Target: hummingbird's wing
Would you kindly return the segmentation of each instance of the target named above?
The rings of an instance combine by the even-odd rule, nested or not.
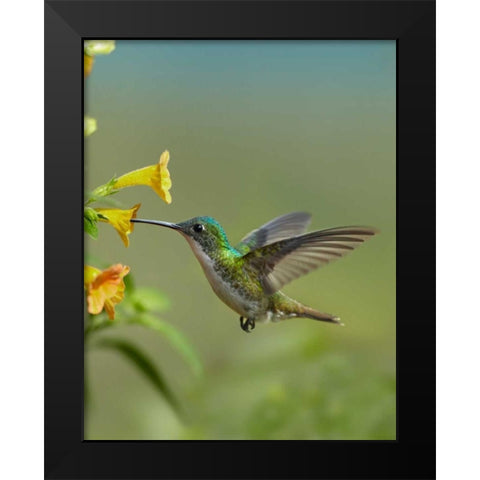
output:
[[[264,246],[290,237],[299,235],[305,232],[311,220],[311,214],[304,212],[294,212],[276,218],[247,234],[235,248],[241,253],[245,255],[249,252]]]
[[[334,228],[318,231],[279,241],[262,247],[247,254],[244,258],[255,270],[266,294],[270,295],[279,290],[290,281],[332,261],[344,256],[378,232],[375,228],[351,226]]]

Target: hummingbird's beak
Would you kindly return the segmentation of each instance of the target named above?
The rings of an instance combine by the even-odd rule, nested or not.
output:
[[[174,223],[159,221],[135,218],[130,220],[131,222],[136,223],[143,223],[157,225],[169,228],[176,230],[180,230],[181,228],[180,226]]]

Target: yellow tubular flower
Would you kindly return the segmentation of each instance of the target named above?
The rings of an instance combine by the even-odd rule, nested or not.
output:
[[[125,284],[122,278],[129,273],[130,267],[119,264],[115,264],[103,271],[91,266],[85,265],[84,270],[84,286],[87,293],[87,302],[88,312],[92,314],[99,314],[104,308],[107,313],[111,321],[115,316],[115,305],[119,303],[124,297]]]
[[[134,224],[130,222],[131,219],[136,217],[137,212],[141,204],[137,204],[129,210],[101,208],[95,208],[96,212],[106,218],[99,217],[99,220],[111,224],[117,231],[126,247],[129,247],[129,240],[128,235],[134,230]]]
[[[91,73],[93,66],[94,61],[94,57],[86,54],[84,54],[84,78],[85,78]]]
[[[166,149],[161,155],[158,164],[142,168],[128,173],[118,178],[114,184],[114,188],[118,189],[131,186],[142,185],[150,186],[167,204],[170,204],[172,200],[171,195],[169,191],[172,185],[169,172],[167,167],[170,157],[169,153]]]

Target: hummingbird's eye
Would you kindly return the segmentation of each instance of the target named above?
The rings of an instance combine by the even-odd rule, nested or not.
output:
[[[193,226],[193,230],[198,233],[203,232],[205,228],[204,225],[200,224],[196,224]]]

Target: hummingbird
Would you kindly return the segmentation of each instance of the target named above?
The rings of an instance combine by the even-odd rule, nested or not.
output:
[[[318,311],[295,300],[280,291],[282,287],[291,281],[315,269],[344,256],[378,232],[374,227],[350,226],[331,228],[305,233],[312,216],[305,212],[294,212],[276,218],[249,233],[235,246],[231,245],[223,228],[214,218],[207,216],[200,216],[178,223],[134,218],[131,222],[157,225],[175,230],[185,238],[199,262],[213,290],[220,299],[240,316],[240,325],[243,331],[250,332],[255,328],[256,322],[262,323],[300,317],[342,325],[338,316]]]

